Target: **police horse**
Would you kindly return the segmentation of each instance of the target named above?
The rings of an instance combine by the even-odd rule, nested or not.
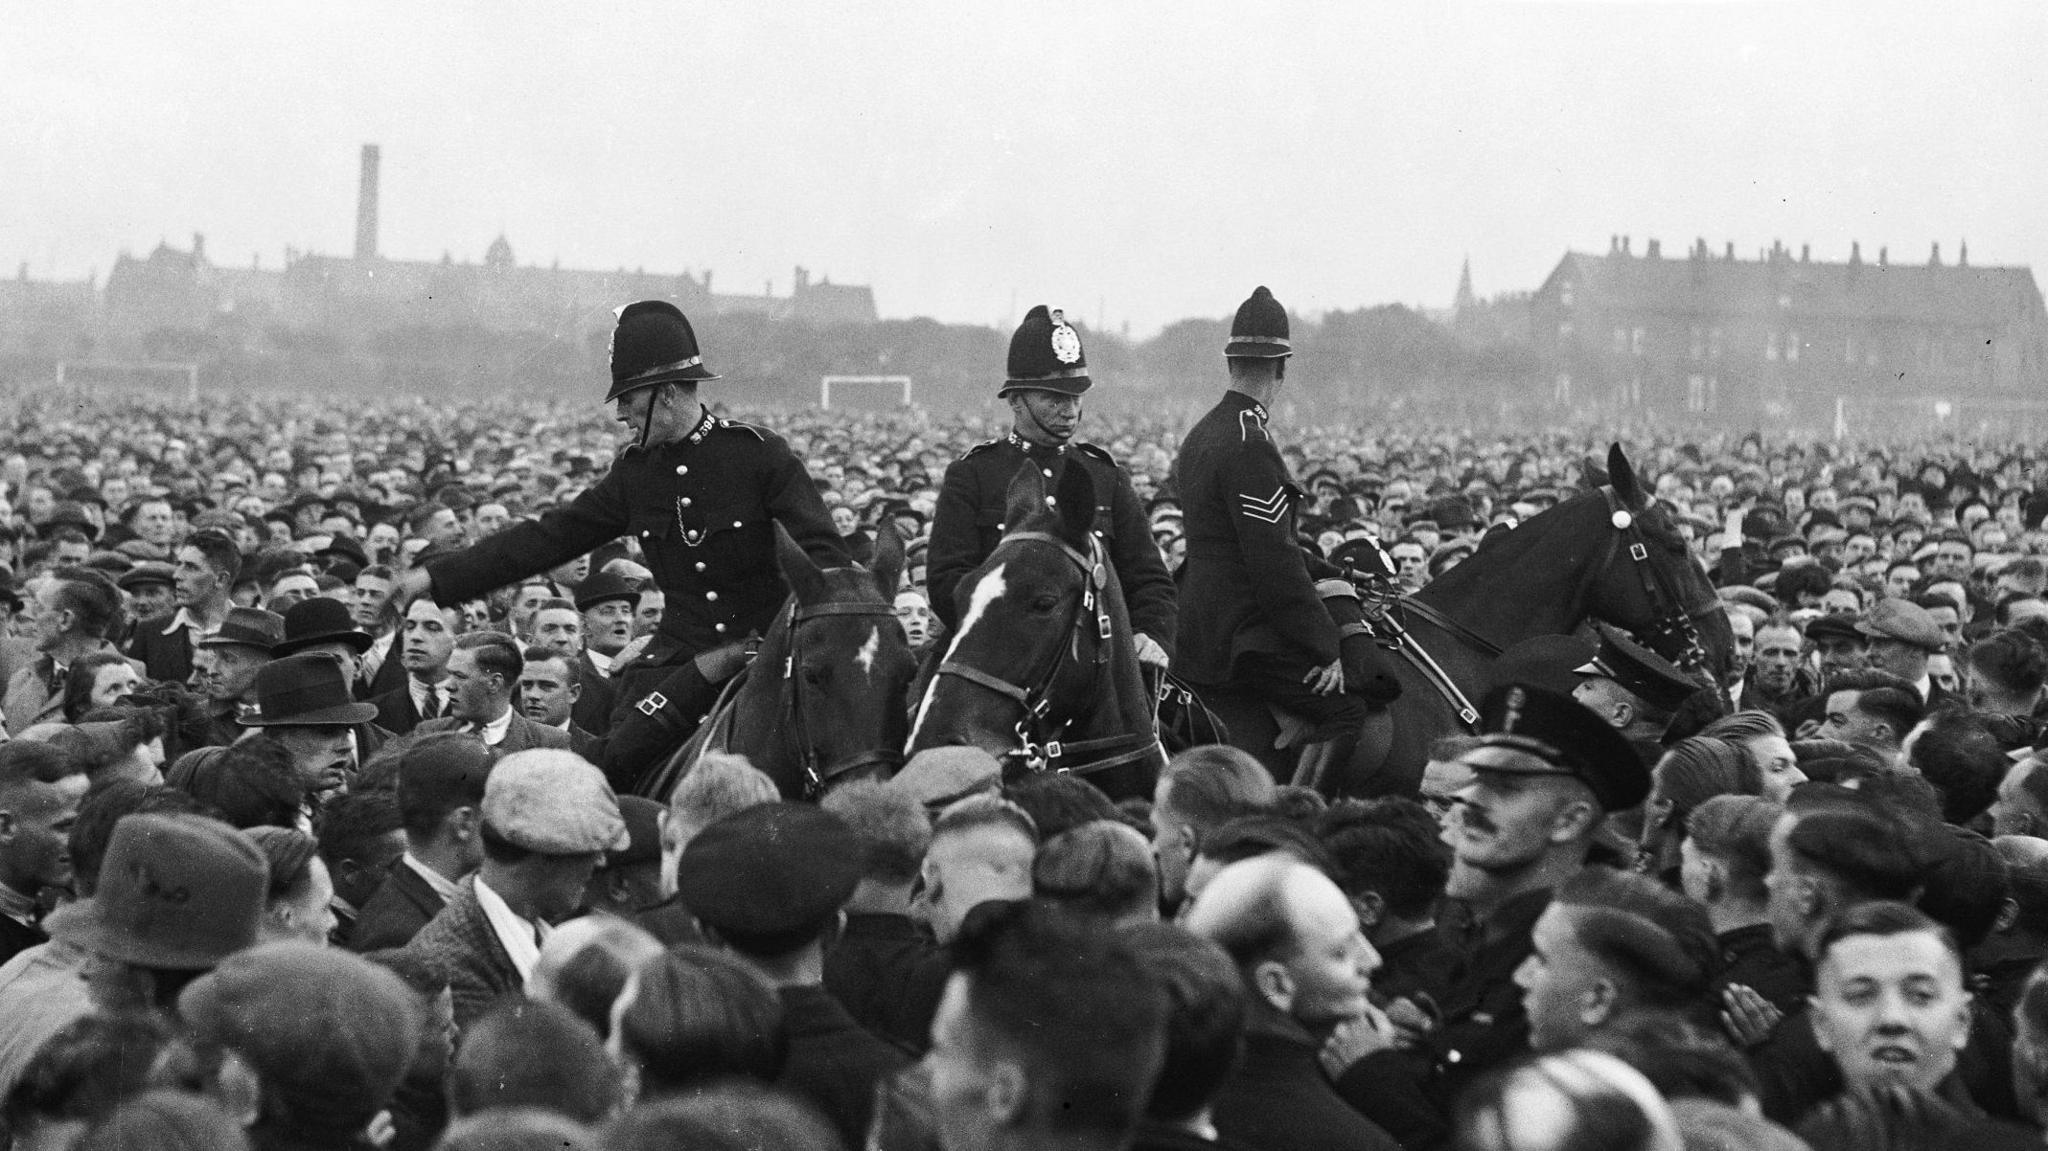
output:
[[[954,744],[979,746],[1004,762],[1006,778],[1032,770],[1073,772],[1115,798],[1149,795],[1167,756],[1155,732],[1153,698],[1140,669],[1122,593],[1105,546],[1092,532],[1096,503],[1093,481],[1081,466],[1063,468],[1056,491],[1049,496],[1037,467],[1021,466],[1007,491],[1006,533],[985,561],[961,582],[959,622],[915,704],[907,752]]]
[[[1478,702],[1491,685],[1493,661],[1522,640],[1573,632],[1590,618],[1604,621],[1633,634],[1706,685],[1726,667],[1734,638],[1706,572],[1689,551],[1669,511],[1654,504],[1619,444],[1611,446],[1605,473],[1588,463],[1586,489],[1513,529],[1495,528],[1472,555],[1413,594],[1399,597],[1384,614],[1343,627],[1347,672],[1355,666],[1352,653],[1361,643],[1376,646],[1377,665],[1398,677],[1403,691],[1386,712],[1374,716],[1350,757],[1314,782],[1325,791],[1346,794],[1415,794],[1432,744],[1445,735],[1475,731]],[[1270,763],[1280,724],[1264,707],[1213,697],[1209,700],[1230,727],[1232,742]],[[1333,616],[1348,606],[1356,620],[1359,606],[1332,599]]]
[[[688,772],[707,750],[740,754],[773,779],[787,800],[815,800],[835,785],[863,778],[888,778],[901,763],[907,723],[904,702],[916,666],[892,603],[903,566],[903,544],[894,531],[880,531],[873,569],[820,567],[777,525],[777,564],[792,592],[750,664],[725,689],[709,716],[679,749],[644,775],[632,791],[665,803]]]

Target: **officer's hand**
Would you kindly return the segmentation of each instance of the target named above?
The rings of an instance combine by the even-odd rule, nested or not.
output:
[[[1323,1070],[1334,1081],[1352,1066],[1369,1056],[1396,1047],[1398,1040],[1398,1031],[1380,1009],[1368,1006],[1364,1014],[1339,1024],[1319,1052],[1318,1057]]]
[[[1305,676],[1303,682],[1310,685],[1315,694],[1322,695],[1340,694],[1345,688],[1345,676],[1341,656],[1330,665],[1313,670]]]
[[[1395,1029],[1397,1045],[1404,1048],[1413,1048],[1421,1045],[1438,1024],[1433,1002],[1426,1007],[1407,997],[1400,997],[1388,1004],[1385,1009],[1386,1017]]]
[[[1136,655],[1140,663],[1164,669],[1170,664],[1170,658],[1161,645],[1149,635],[1139,632],[1135,638]]]
[[[395,582],[392,598],[395,603],[408,606],[413,600],[431,591],[431,580],[426,568],[413,568],[399,574]]]

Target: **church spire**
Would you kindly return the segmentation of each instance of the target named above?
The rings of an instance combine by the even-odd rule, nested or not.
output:
[[[1469,254],[1463,261],[1454,303],[1454,313],[1462,313],[1477,305],[1477,301],[1473,291],[1470,270]]]

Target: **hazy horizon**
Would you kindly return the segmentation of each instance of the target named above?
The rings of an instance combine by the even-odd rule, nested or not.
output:
[[[1892,262],[1954,261],[1967,240],[1972,264],[2048,265],[2048,90],[2034,58],[2048,43],[2048,4],[1731,3],[1123,4],[670,4],[522,8],[465,1],[422,8],[375,0],[344,6],[226,4],[198,12],[135,5],[14,12],[6,75],[8,180],[0,181],[0,273],[72,280],[201,232],[217,265],[280,267],[286,247],[344,256],[353,250],[358,148],[382,148],[380,253],[395,259],[476,261],[502,231],[522,265],[715,272],[715,291],[789,293],[792,268],[873,287],[881,316],[1004,325],[1039,301],[1141,337],[1178,318],[1225,315],[1258,282],[1303,314],[1392,303],[1446,307],[1467,256],[1479,295],[1534,288],[1566,250],[1603,252],[1614,233],[1680,257],[1697,237],[1749,259],[1776,240],[1830,261],[1889,247]]]

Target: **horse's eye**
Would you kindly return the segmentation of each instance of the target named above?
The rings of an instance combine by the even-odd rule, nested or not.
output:
[[[1050,612],[1058,604],[1058,597],[1050,594],[1043,594],[1033,599],[1032,605],[1033,611],[1044,612]]]
[[[804,680],[807,684],[815,686],[822,684],[827,677],[826,669],[818,666],[806,666],[802,672]]]

